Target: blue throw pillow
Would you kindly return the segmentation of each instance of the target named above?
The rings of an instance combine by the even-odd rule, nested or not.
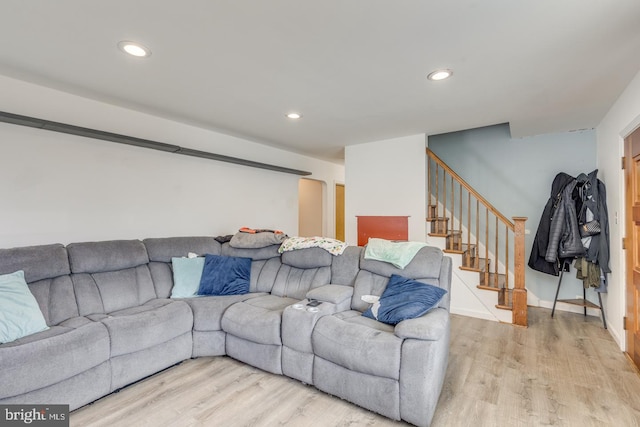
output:
[[[171,298],[188,298],[197,296],[205,261],[204,257],[185,258],[175,257],[172,260],[173,277],[174,283],[171,294]]]
[[[394,325],[404,320],[419,317],[436,307],[447,291],[439,287],[423,283],[397,275],[392,275],[379,301],[363,313],[364,316],[389,324]]]
[[[7,343],[23,337],[29,335],[48,329],[45,319],[34,296],[30,291],[24,276],[24,272],[21,270],[10,274],[0,275],[0,343]]]
[[[234,257],[213,255],[206,254],[205,258],[204,267],[198,291],[198,295],[232,295],[245,294],[249,292],[251,267],[251,258]]]

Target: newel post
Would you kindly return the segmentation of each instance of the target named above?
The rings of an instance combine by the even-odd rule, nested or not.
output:
[[[527,291],[525,287],[525,223],[528,217],[513,217],[514,225],[514,286],[512,298],[513,307],[512,316],[512,321],[514,325],[522,326],[526,327],[528,325],[527,310]]]

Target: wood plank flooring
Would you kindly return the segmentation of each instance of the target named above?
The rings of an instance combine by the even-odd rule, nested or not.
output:
[[[526,329],[484,320],[452,315],[452,337],[449,364],[444,386],[432,426],[593,426],[640,427],[640,377],[603,327],[599,318],[558,311],[552,320],[548,309],[532,308],[529,312],[530,327]],[[226,357],[191,359],[71,413],[70,426],[176,426],[300,426],[305,427],[406,426],[401,422],[394,422],[286,377],[269,374]]]

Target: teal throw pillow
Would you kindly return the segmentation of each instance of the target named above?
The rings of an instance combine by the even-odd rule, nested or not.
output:
[[[45,319],[34,296],[30,291],[24,276],[24,272],[21,270],[10,274],[0,275],[0,343],[7,343],[26,336],[48,329]]]
[[[204,257],[187,258],[174,257],[172,260],[174,286],[172,287],[171,298],[188,298],[197,296],[205,261]]]

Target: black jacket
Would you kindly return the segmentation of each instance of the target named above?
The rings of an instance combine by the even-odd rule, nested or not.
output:
[[[590,262],[598,264],[601,270],[605,273],[612,272],[609,266],[610,248],[610,240],[608,218],[608,211],[606,201],[606,188],[603,182],[596,178],[598,170],[596,169],[587,175],[581,174],[576,178],[582,189],[582,200],[584,204],[593,214],[593,218],[600,222],[601,232],[592,236],[585,257]],[[580,212],[579,220],[583,223],[587,222],[584,216],[585,209],[579,208]]]
[[[548,247],[545,256],[545,261],[552,262],[562,259],[572,258],[585,255],[585,249],[582,243],[580,233],[576,208],[576,200],[579,199],[579,193],[575,191],[577,181],[574,179],[563,189],[559,203],[551,219]]]
[[[544,208],[534,240],[532,250],[528,264],[530,268],[545,273],[557,276],[564,263],[560,260],[549,262],[545,260],[549,239],[551,220],[555,211],[560,203],[563,189],[569,184],[574,181],[573,177],[565,173],[558,173],[553,181],[550,196]]]

